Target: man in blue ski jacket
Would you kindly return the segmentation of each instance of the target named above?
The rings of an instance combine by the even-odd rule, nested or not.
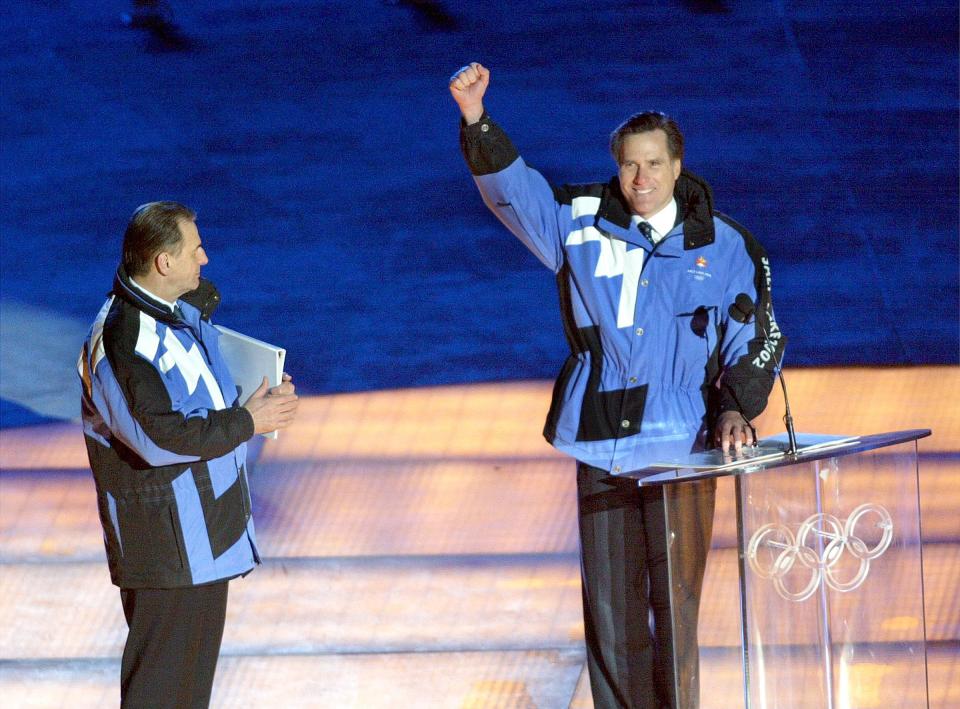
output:
[[[206,707],[209,703],[225,619],[228,580],[248,573],[259,560],[251,511],[246,465],[246,440],[291,424],[298,402],[290,377],[270,390],[266,382],[241,406],[235,384],[218,347],[219,333],[208,320],[221,299],[212,284],[200,278],[200,268],[208,262],[191,209],[173,202],[152,202],[137,208],[127,227],[113,289],[92,326],[77,363],[82,382],[82,417],[87,450],[96,488],[111,580],[121,589],[121,601],[129,629],[121,663],[121,704],[125,707]]]
[[[461,112],[461,148],[487,207],[556,275],[565,330],[571,352],[556,382],[544,433],[550,444],[576,458],[585,632],[592,692],[596,707],[697,707],[698,698],[696,624],[705,560],[713,527],[714,481],[686,485],[671,524],[683,526],[685,545],[674,571],[672,604],[663,501],[660,489],[639,488],[634,480],[618,476],[716,445],[725,449],[755,443],[750,421],[764,410],[784,344],[770,304],[770,266],[764,250],[742,226],[714,210],[710,186],[683,168],[683,137],[675,122],[659,112],[636,113],[613,132],[610,146],[619,174],[606,183],[554,186],[526,165],[507,136],[483,109],[491,72],[474,62],[455,73],[448,87]],[[730,307],[746,298],[755,305],[755,318],[731,318]],[[647,622],[652,610],[653,633]]]

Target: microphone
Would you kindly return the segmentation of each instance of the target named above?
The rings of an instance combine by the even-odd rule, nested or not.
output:
[[[761,330],[768,341],[771,339],[766,329],[760,321],[755,318],[756,307],[752,299],[745,293],[739,293],[736,297],[734,303],[729,306],[728,313],[735,321],[746,324],[752,319],[759,325]],[[793,456],[797,454],[796,436],[784,377],[779,359],[776,354],[776,347],[774,347],[772,353],[784,395],[785,407],[785,413],[783,420],[787,430],[789,445],[787,454]]]
[[[728,312],[731,317],[738,322],[746,324],[755,313],[755,307],[751,298],[745,293],[739,293],[736,297],[734,303],[729,306]]]

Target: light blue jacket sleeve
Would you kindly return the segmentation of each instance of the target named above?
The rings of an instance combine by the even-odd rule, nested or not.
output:
[[[563,221],[569,220],[569,208],[559,203],[551,186],[540,173],[526,165],[503,130],[485,114],[478,123],[471,125],[461,124],[461,147],[485,203],[488,207],[512,233],[518,237],[537,258],[555,273],[563,267]]]

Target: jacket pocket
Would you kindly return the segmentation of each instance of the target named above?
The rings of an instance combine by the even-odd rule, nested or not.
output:
[[[147,578],[163,572],[180,572],[185,566],[186,556],[179,527],[176,504],[169,499],[157,499],[136,495],[131,495],[118,501],[117,514],[122,552],[122,563],[126,573],[133,577]]]

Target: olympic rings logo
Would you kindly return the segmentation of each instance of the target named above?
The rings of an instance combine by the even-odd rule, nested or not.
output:
[[[823,581],[835,591],[848,592],[860,587],[869,573],[870,561],[882,555],[890,545],[893,535],[893,524],[890,514],[880,505],[865,503],[854,509],[843,525],[837,517],[822,513],[811,515],[800,526],[795,535],[785,524],[771,523],[762,526],[751,536],[747,550],[748,565],[761,578],[772,580],[777,593],[786,600],[801,602],[810,597]],[[811,577],[805,587],[797,591],[787,589],[786,577],[795,567],[808,569]],[[845,580],[838,578],[837,563],[846,552],[860,562],[854,577]],[[873,529],[880,529],[880,540],[871,548],[856,532],[858,524],[869,524],[869,518],[873,518]],[[773,563],[761,563],[760,556],[771,557],[770,553],[761,554],[761,549],[772,553]],[[872,531],[869,527],[860,527],[865,530]]]

